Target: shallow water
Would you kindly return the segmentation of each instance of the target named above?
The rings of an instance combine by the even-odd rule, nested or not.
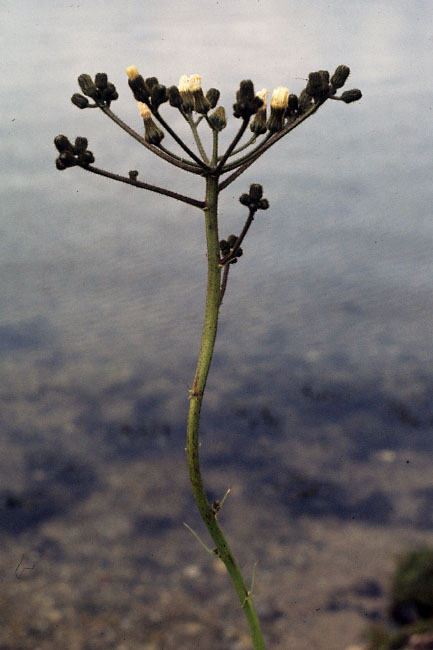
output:
[[[91,7],[62,3],[4,3],[2,142],[1,295],[0,347],[2,452],[0,520],[4,533],[19,535],[61,518],[101,488],[104,474],[164,450],[182,462],[188,384],[192,381],[201,328],[205,275],[204,235],[201,211],[72,169],[60,174],[54,167],[54,135],[87,135],[98,165],[117,171],[139,168],[141,178],[201,197],[201,182],[154,160],[99,113],[75,109],[69,101],[79,73],[106,70],[121,94],[113,109],[138,129],[139,119],[125,80],[124,67],[133,64],[171,86],[182,74],[200,72],[205,87],[217,86],[228,110],[240,78],[251,77],[258,88],[284,84],[299,93],[310,70],[346,63],[353,69],[348,86],[360,86],[365,97],[353,106],[329,101],[317,114],[279,144],[226,190],[221,203],[221,237],[240,230],[246,215],[237,198],[253,182],[261,182],[272,208],[258,215],[244,245],[244,256],[231,271],[204,411],[203,454],[209,470],[247,469],[255,491],[264,485],[268,508],[281,497],[287,516],[350,521],[355,516],[366,525],[431,530],[431,479],[424,469],[414,482],[392,464],[432,456],[432,395],[433,223],[431,217],[431,6],[430,2],[357,5],[311,2],[307,8],[279,2],[223,2],[158,3],[92,3]],[[370,470],[381,466],[384,458],[388,483]],[[398,488],[391,478],[392,466],[399,477]],[[165,528],[164,515],[154,526]]]

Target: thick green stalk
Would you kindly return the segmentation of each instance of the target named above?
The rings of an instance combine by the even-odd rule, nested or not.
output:
[[[201,407],[208,374],[212,358],[217,329],[220,301],[220,280],[218,222],[217,210],[218,204],[218,177],[207,176],[206,185],[206,205],[205,210],[208,269],[206,303],[201,345],[194,381],[190,393],[190,403],[187,430],[187,455],[190,481],[197,506],[217,549],[217,554],[225,564],[239,598],[249,626],[254,650],[266,650],[258,618],[249,592],[237,563],[219,525],[216,512],[209,503],[202,479],[199,461],[199,424]]]

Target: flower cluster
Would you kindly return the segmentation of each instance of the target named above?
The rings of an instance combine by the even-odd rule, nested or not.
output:
[[[105,105],[109,107],[112,101],[118,99],[118,94],[114,84],[108,81],[107,73],[96,73],[94,81],[89,74],[81,74],[78,78],[78,83],[84,95],[76,93],[71,97],[72,103],[81,109],[89,107],[95,107],[99,105]],[[95,104],[91,105],[87,97],[93,98]]]
[[[239,237],[233,234],[226,239],[221,240],[219,244],[220,246],[221,255],[228,260],[228,263],[233,264],[237,263],[238,258],[240,258],[243,254],[243,249],[239,246],[236,247]]]
[[[241,195],[239,199],[240,203],[248,207],[249,207],[250,211],[254,213],[258,210],[265,210],[269,208],[269,203],[267,199],[263,198],[263,189],[262,185],[258,184],[251,184],[250,186],[249,193],[245,193]]]
[[[57,170],[63,170],[70,167],[79,166],[86,168],[95,161],[95,159],[92,152],[87,149],[88,143],[87,139],[84,137],[77,137],[73,145],[65,135],[59,135],[54,139],[54,143],[59,153],[59,155],[55,162]]]

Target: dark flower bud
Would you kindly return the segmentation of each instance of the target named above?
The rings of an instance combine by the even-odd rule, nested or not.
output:
[[[206,94],[206,97],[210,105],[211,109],[215,108],[219,100],[220,95],[220,91],[214,88],[210,88]]]
[[[240,83],[240,87],[236,94],[237,101],[233,106],[233,115],[238,118],[248,119],[260,109],[265,104],[261,98],[254,94],[254,86],[252,80],[245,80]]]
[[[289,94],[287,110],[291,113],[296,112],[298,109],[299,103],[298,96],[295,94]]]
[[[263,105],[263,101],[257,96],[250,102],[238,102],[233,105],[233,115],[238,118],[241,117],[247,119],[257,112]]]
[[[340,99],[346,103],[350,103],[358,100],[361,99],[362,95],[361,91],[358,89],[352,89],[342,93]]]
[[[311,107],[313,103],[313,99],[312,98],[306,91],[306,89],[305,89],[301,91],[301,92],[298,99],[298,112],[301,114],[307,111]]]
[[[166,87],[163,85],[158,84],[154,84],[151,90],[151,94],[152,106],[154,109],[158,109],[158,107],[168,99]]]
[[[214,130],[219,131],[223,130],[227,124],[227,120],[225,110],[223,107],[218,107],[209,117],[209,122]]]
[[[230,251],[230,247],[227,241],[225,240],[221,240],[219,244],[220,245],[220,249],[223,256],[227,255]]]
[[[328,94],[329,90],[329,72],[327,71],[321,70],[316,72],[311,72],[309,75],[309,79],[305,91],[312,97],[316,100],[318,100],[324,97]]]
[[[87,138],[83,137],[78,137],[75,139],[74,148],[74,153],[77,154],[82,153],[87,150],[88,142]]]
[[[176,108],[180,108],[182,104],[182,98],[179,91],[178,87],[174,85],[167,89],[168,98],[170,105]]]
[[[331,85],[336,89],[341,88],[345,83],[350,73],[350,67],[343,65],[339,65],[336,69],[330,80]]]
[[[60,153],[59,158],[58,158],[65,168],[71,167],[76,165],[77,163],[76,159],[71,151],[67,150],[65,150]]]
[[[96,73],[95,78],[95,83],[96,87],[100,90],[105,90],[107,87],[108,82],[108,78],[106,73]]]
[[[267,130],[267,126],[266,111],[259,109],[255,115],[250,125],[250,129],[256,136],[265,134]]]
[[[241,84],[237,93],[236,98],[238,102],[250,102],[254,100],[255,95],[253,82],[250,80],[244,80],[239,83]]]
[[[86,167],[90,164],[94,163],[95,159],[93,153],[90,151],[86,150],[78,155],[76,164],[80,165],[81,166]]]
[[[202,88],[200,90],[193,92],[194,102],[194,110],[198,113],[203,115],[207,114],[211,107],[209,102],[203,93]]]
[[[249,195],[251,199],[251,201],[256,202],[260,201],[263,195],[263,189],[262,185],[258,184],[251,184],[250,186]]]
[[[131,66],[125,69],[128,77],[128,83],[133,93],[136,100],[147,104],[149,103],[149,93],[146,87],[145,82],[142,76],[140,75],[136,66]]]
[[[133,93],[135,99],[144,103],[149,103],[149,95],[145,86],[143,77],[141,75],[129,81],[127,81]]]
[[[79,108],[82,109],[88,107],[89,103],[88,99],[82,95],[78,93],[75,93],[71,98],[71,102]]]
[[[89,96],[96,101],[99,97],[99,92],[89,74],[81,74],[78,78],[78,82],[82,91],[84,95]]]
[[[249,194],[245,193],[240,196],[239,200],[242,205],[249,206],[251,203],[251,198]]]
[[[145,79],[145,85],[147,90],[149,94],[151,94],[153,87],[159,85],[159,82],[157,78],[155,77],[149,77]]]
[[[233,113],[234,117],[238,118],[243,117],[246,112],[246,105],[243,103],[236,102],[238,103],[233,104]]]
[[[243,254],[243,249],[240,247],[239,247],[236,253],[236,257],[240,258]]]
[[[103,90],[102,94],[102,98],[108,106],[110,105],[111,101],[118,99],[118,95],[119,96],[115,87],[112,83],[108,82],[107,87]]]
[[[59,135],[54,138],[54,143],[58,151],[61,153],[64,151],[68,151],[72,153],[73,153],[73,146],[69,140],[65,135]]]
[[[130,170],[129,172],[129,176],[132,180],[136,180],[138,176],[139,172],[136,170]]]
[[[269,202],[267,199],[263,198],[258,202],[258,209],[265,210],[269,208]]]
[[[227,240],[227,243],[230,249],[232,249],[236,242],[238,238],[237,236],[232,234],[232,235],[229,236]]]
[[[60,158],[57,158],[55,162],[55,163],[57,170],[64,170],[66,169],[65,165],[61,162]]]
[[[230,261],[229,264],[234,264],[238,262],[237,258],[236,257]]]

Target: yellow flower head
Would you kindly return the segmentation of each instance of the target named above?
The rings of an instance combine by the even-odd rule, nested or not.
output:
[[[130,80],[132,81],[133,80],[139,76],[139,72],[136,66],[130,66],[126,68],[126,72],[129,79]]]
[[[188,80],[189,91],[190,89],[192,93],[193,92],[201,90],[201,76],[200,76],[196,74],[195,75],[191,75]]]
[[[189,79],[187,75],[180,76],[178,88],[180,93],[186,93],[189,89]]]
[[[149,119],[151,117],[151,113],[150,109],[147,104],[139,101],[137,103],[139,114],[140,112],[141,117],[145,120]]]
[[[272,94],[271,101],[271,108],[278,109],[284,109],[288,107],[289,91],[287,87],[279,87],[275,88]]]

